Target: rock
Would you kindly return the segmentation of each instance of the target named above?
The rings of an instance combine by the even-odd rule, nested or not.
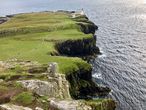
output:
[[[47,71],[48,69],[49,76],[55,77],[58,72],[58,64],[56,62],[53,62],[48,64],[49,65]]]
[[[7,21],[9,19],[6,17],[0,17],[0,24],[1,24]]]
[[[90,106],[85,105],[83,102],[72,100],[60,100],[62,101],[51,100],[50,103],[50,109],[53,110],[51,109],[55,110],[53,109],[62,110],[92,110]]]
[[[16,70],[17,73],[27,72],[30,73],[35,74],[38,73],[36,74],[47,72],[48,65],[47,64],[45,65],[46,64],[43,65],[37,62],[33,61],[24,61],[16,59],[12,59],[10,60],[4,61],[0,61],[0,72],[2,72],[6,70]]]
[[[83,57],[84,56],[90,56],[95,55],[95,54],[100,52],[98,47],[96,47],[96,43],[94,39],[95,38],[85,38],[87,39],[79,40],[81,39],[77,40],[67,40],[63,42],[56,43],[55,46],[56,49],[60,55],[70,56],[74,56],[72,57],[77,56],[77,57],[79,56]]]
[[[63,78],[61,76],[57,78],[49,77],[51,78],[47,81],[35,80],[27,80],[17,81],[22,84],[23,87],[28,89],[41,96],[49,96],[50,98],[53,97],[68,98],[70,98],[69,89],[69,85],[67,81]]]
[[[19,66],[20,69],[21,67],[23,72],[24,71],[30,73],[45,73],[49,74],[49,76],[55,77],[58,72],[58,64],[54,62],[52,62],[47,65],[48,64],[44,65],[46,64],[43,65],[37,62],[33,61],[34,62],[30,61],[23,61],[16,59],[10,59],[12,60],[4,61],[0,61],[0,72],[10,69],[14,69]]]
[[[12,67],[9,63],[2,61],[0,61],[0,72],[1,72],[7,69]]]
[[[37,94],[41,96],[45,96],[54,97],[59,95],[56,93],[59,93],[58,88],[58,86],[56,82],[50,82],[38,80],[22,80],[24,81],[19,81],[17,82],[21,83],[23,87],[29,89],[27,90],[31,90]]]
[[[58,86],[58,91],[59,89],[58,93],[59,91],[58,95],[59,93],[60,98],[70,98],[69,85],[68,81],[66,79],[65,75],[61,74],[56,74],[56,77],[52,77],[48,76],[48,80],[51,82],[55,81],[56,82]]]
[[[38,66],[30,67],[28,70],[28,72],[33,74],[34,73],[42,73],[47,71],[47,66],[40,65],[42,66]]]
[[[32,61],[34,62],[30,61],[23,61],[16,59],[10,59],[12,60],[4,61],[0,61],[0,72],[10,69],[14,69],[19,66],[20,68],[24,68],[25,69],[21,71],[23,71],[31,73],[45,73],[49,74],[49,76],[55,77],[58,72],[58,64],[54,62],[49,63],[48,65],[46,64],[47,65],[43,64],[45,65],[39,64],[38,62]]]
[[[1,83],[5,80],[2,79],[0,79],[0,83]]]
[[[4,105],[0,105],[0,110],[33,110],[31,108],[20,106],[15,105],[11,104],[2,104]]]
[[[42,108],[36,107],[35,110],[44,110]]]

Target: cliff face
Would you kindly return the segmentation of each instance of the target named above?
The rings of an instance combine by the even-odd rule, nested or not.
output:
[[[89,21],[87,17],[85,16],[79,16],[81,17],[74,18],[74,19],[80,27],[81,31],[85,33],[85,34],[89,34],[89,33],[93,35],[92,37],[86,39],[74,40],[69,40],[61,42],[56,43],[55,47],[58,53],[56,54],[61,55],[73,57],[79,57],[84,58],[84,56],[94,56],[101,53],[98,47],[96,47],[96,38],[94,38],[94,34],[95,32],[98,28],[93,22]],[[92,68],[90,65],[88,69],[83,67],[79,64],[77,64],[79,68],[79,71],[75,71],[71,72],[66,75],[66,79],[69,81],[70,85],[70,93],[73,99],[89,99],[94,96],[104,96],[108,94],[111,90],[107,87],[103,87],[99,86],[92,81]],[[115,106],[115,102],[112,100],[105,100],[102,102],[97,104],[96,101],[94,103],[90,103],[91,109],[96,110],[114,110],[116,105]]]
[[[10,39],[8,37],[3,45],[6,45],[6,49],[0,57],[5,59],[5,57],[10,59],[9,54],[13,55],[17,58],[15,59],[0,61],[0,102],[0,109],[9,110],[16,110],[20,109],[25,110],[28,108],[31,110],[84,110],[114,110],[116,105],[114,101],[110,99],[102,99],[92,100],[92,97],[101,96],[107,95],[110,91],[110,89],[106,87],[101,87],[96,84],[92,81],[92,68],[90,64],[83,60],[85,57],[94,56],[100,53],[99,49],[96,45],[96,39],[94,38],[94,34],[98,27],[93,23],[84,15],[79,15],[73,18],[71,17],[72,13],[68,12],[60,11],[62,12],[47,12],[16,15],[11,18],[14,18],[5,24],[5,23],[0,26],[0,38],[4,37],[1,42],[6,39],[4,38],[11,35]],[[7,45],[12,43],[13,47],[17,53],[10,50]],[[19,45],[24,44],[22,47],[17,45],[15,47],[16,41]],[[31,51],[26,49],[33,47]],[[23,51],[27,51],[26,52],[22,56]],[[29,24],[32,23],[33,27]],[[11,28],[15,25],[14,29]],[[8,40],[11,40],[7,44]],[[40,45],[36,45],[37,42]],[[7,52],[6,50],[11,51]],[[16,22],[16,24],[12,23]],[[36,22],[38,23],[36,26]]]
[[[47,65],[42,65],[36,62],[34,62],[20,61],[15,59],[14,61],[1,62],[0,67],[3,67],[3,72],[6,71],[14,71],[19,73],[19,75],[8,75],[10,76],[5,75],[1,76],[2,81],[1,79],[0,94],[1,94],[0,101],[0,109],[5,110],[19,110],[17,109],[27,110],[27,108],[31,110],[35,108],[35,109],[39,107],[43,110],[73,110],[71,109],[78,110],[114,110],[115,106],[115,102],[112,100],[106,100],[104,99],[100,101],[99,100],[95,101],[90,99],[90,101],[88,96],[103,95],[107,94],[109,91],[108,89],[99,87],[90,79],[92,79],[91,74],[91,68],[87,69],[83,68],[78,69],[81,71],[71,73],[67,75],[61,74],[56,71],[58,71],[58,67],[57,63],[50,63]],[[25,72],[28,71],[27,75],[22,73]],[[12,104],[4,104],[7,103],[9,102]],[[86,101],[82,99],[84,99],[89,99]],[[79,99],[77,100],[72,100],[74,99]],[[10,91],[13,90],[13,92]]]
[[[60,55],[72,57],[81,57],[94,56],[101,53],[98,47],[96,47],[96,39],[94,38],[94,34],[95,32],[98,28],[95,24],[88,20],[89,19],[85,16],[79,16],[75,18],[72,18],[76,21],[80,28],[80,30],[86,34],[92,34],[92,36],[88,38],[84,39],[74,40],[68,40],[60,42],[57,42],[55,45],[55,49],[56,49],[58,53],[56,54]],[[66,78],[69,82],[71,86],[70,87],[70,91],[72,98],[78,99],[81,98],[89,98],[86,96],[107,95],[110,91],[110,89],[105,87],[100,87],[93,82],[92,79],[92,68],[89,63],[88,66],[89,64],[88,68],[80,65],[81,64],[77,63],[79,70],[77,71],[73,71],[67,74],[66,77]]]
[[[96,42],[94,38],[85,38],[87,39],[77,40],[69,40],[57,43],[55,47],[57,51],[58,51],[60,55],[73,56],[75,57],[76,56],[80,57],[92,55],[92,56],[95,55],[99,54],[100,52],[98,47],[96,47],[96,43],[94,42]]]

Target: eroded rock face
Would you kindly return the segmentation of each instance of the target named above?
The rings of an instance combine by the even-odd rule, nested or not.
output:
[[[50,110],[92,110],[90,106],[86,106],[83,102],[72,100],[63,100],[59,101],[55,100],[51,100],[50,103]]]
[[[36,80],[27,80],[17,81],[22,84],[23,87],[28,89],[41,96],[45,96],[62,98],[70,98],[69,89],[69,85],[65,78],[65,76],[60,75],[57,77],[48,77],[48,81],[43,81],[35,79]]]
[[[43,96],[41,95],[46,96],[48,96],[52,98],[52,97],[59,98],[70,98],[69,88],[69,84],[65,77],[65,75],[57,73],[58,71],[58,64],[54,62],[50,63],[49,62],[48,67],[46,73],[42,73],[42,74],[47,75],[48,79],[49,80],[44,81],[36,79],[32,80],[27,80],[17,81],[22,84],[23,87],[29,89],[27,90],[31,90],[37,94]]]
[[[0,105],[0,110],[33,110],[31,108],[20,106],[15,105],[11,104],[2,104],[4,105]]]
[[[58,64],[54,62],[50,62],[50,63],[46,65],[42,65],[37,62],[25,61],[18,60],[16,59],[11,59],[13,60],[5,61],[0,61],[0,71],[6,71],[4,70],[14,69],[18,66],[20,67],[18,68],[25,69],[20,71],[28,72],[31,76],[31,74],[41,75],[39,74],[45,75],[43,76],[49,79],[44,81],[37,79],[29,80],[25,80],[17,81],[22,84],[23,87],[29,89],[27,90],[31,90],[35,93],[42,96],[42,95],[44,96],[64,98],[70,98],[69,88],[69,84],[65,77],[65,75],[61,74],[58,73]],[[1,79],[0,81],[1,83]]]
[[[61,42],[55,44],[55,47],[59,54],[61,55],[74,56],[72,57],[77,56],[91,56],[97,54],[101,53],[100,52],[99,48],[97,46],[96,48],[96,43],[94,38],[85,38],[87,39],[79,40],[81,39],[77,40],[69,40]]]
[[[46,95],[47,96],[52,96],[53,97],[57,95],[56,93],[58,93],[58,89],[56,88],[58,88],[57,83],[53,82],[50,83],[46,81],[36,80],[25,80],[21,81],[17,81],[22,84],[23,87],[29,89],[27,90],[31,90],[37,94],[42,96]]]

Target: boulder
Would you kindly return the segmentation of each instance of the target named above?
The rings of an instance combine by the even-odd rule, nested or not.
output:
[[[61,100],[59,101],[53,100],[50,101],[50,107],[49,105],[50,109],[51,110],[92,110],[90,106],[85,105],[83,102],[72,100]]]
[[[0,105],[0,110],[33,110],[31,108],[20,106],[15,105],[11,104],[2,104],[4,105]]]

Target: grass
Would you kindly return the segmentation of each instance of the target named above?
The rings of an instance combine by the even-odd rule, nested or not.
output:
[[[32,93],[28,92],[23,92],[19,94],[14,97],[13,98],[12,100],[16,103],[18,103],[24,105],[24,106],[32,104],[34,100],[34,97]]]
[[[59,56],[53,56],[49,55],[53,52],[56,52],[54,46],[56,42],[72,39],[72,40],[92,37],[92,34],[84,34],[84,33],[80,31],[80,27],[76,24],[76,21],[71,18],[69,14],[61,12],[40,12],[42,13],[38,13],[20,14],[16,15],[6,22],[0,25],[0,60],[6,60],[15,58],[24,60],[28,60],[37,61],[41,63],[55,62],[59,63],[59,68],[60,72],[65,73],[66,73],[73,70],[77,70],[78,68],[77,62],[78,63],[83,63],[83,65],[87,65],[85,61],[84,61],[79,58],[74,58]]]

